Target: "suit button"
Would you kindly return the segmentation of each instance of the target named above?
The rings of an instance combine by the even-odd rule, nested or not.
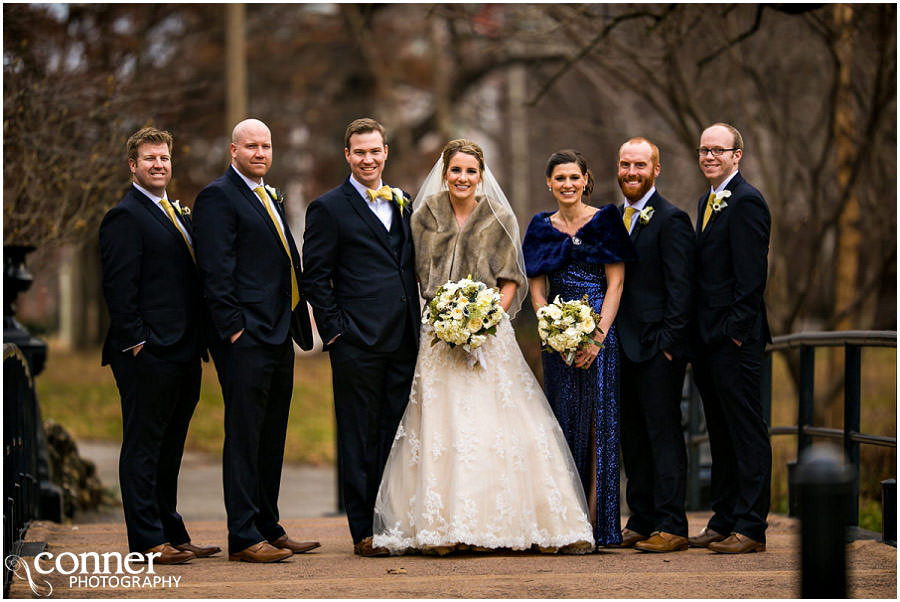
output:
[[[404,295],[402,298],[401,296],[401,301],[402,303],[406,303],[407,299]]]

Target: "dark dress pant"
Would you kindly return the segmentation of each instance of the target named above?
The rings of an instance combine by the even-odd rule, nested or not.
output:
[[[275,540],[286,533],[279,523],[278,502],[286,434],[293,384],[294,353],[290,338],[281,344],[273,345],[256,342],[246,330],[234,343],[217,344],[211,349],[223,395],[225,407],[225,439],[223,453],[223,483],[227,516],[229,553],[236,553],[263,540]]]
[[[626,500],[631,514],[625,527],[647,536],[656,530],[686,537],[688,528],[685,512],[686,474],[686,453],[681,421],[680,403],[686,364],[684,360],[676,358],[670,361],[660,352],[649,360],[642,362],[632,362],[622,353],[621,358],[621,437],[622,457],[627,479]]]
[[[759,542],[765,542],[766,520],[770,505],[771,449],[767,426],[762,416],[761,399],[761,371],[765,343],[757,339],[747,339],[740,348],[729,337],[721,341],[707,345],[700,345],[693,363],[695,380],[702,398],[712,458],[711,479],[711,498],[713,515],[708,524],[709,528],[725,535],[736,532]]]
[[[374,507],[383,472],[395,435],[408,401],[415,368],[417,348],[412,328],[408,326],[401,345],[395,352],[377,353],[358,347],[338,338],[329,348],[332,368],[334,397],[344,503],[354,544],[373,534]]]
[[[110,363],[122,400],[123,436],[119,462],[119,478],[130,552],[141,552],[165,542],[178,545],[191,541],[183,521],[176,509],[178,478],[188,427],[199,397],[201,374],[201,361],[173,362],[165,359],[163,351],[158,355],[146,345],[136,357],[131,351],[114,354]]]

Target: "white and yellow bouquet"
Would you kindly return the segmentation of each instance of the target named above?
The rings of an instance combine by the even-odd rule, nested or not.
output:
[[[539,308],[536,313],[538,321],[538,330],[544,350],[548,352],[561,352],[568,366],[572,364],[578,351],[592,344],[602,348],[602,344],[593,339],[594,332],[602,333],[599,327],[600,317],[589,304],[587,294],[580,300],[562,301],[557,294],[552,303]]]
[[[422,318],[423,322],[432,324],[435,336],[430,345],[443,341],[452,347],[462,346],[465,351],[470,353],[483,345],[489,335],[495,335],[498,323],[507,315],[500,303],[501,298],[498,289],[487,287],[484,283],[473,280],[469,276],[457,282],[449,281],[437,289],[434,297],[428,304]]]

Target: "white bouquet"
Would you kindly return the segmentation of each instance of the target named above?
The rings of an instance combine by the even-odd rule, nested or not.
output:
[[[568,366],[572,364],[578,351],[592,344],[602,348],[603,345],[594,340],[592,336],[595,331],[603,334],[599,327],[600,317],[589,304],[587,294],[580,300],[562,301],[557,294],[553,302],[538,309],[536,313],[538,321],[538,330],[544,350],[548,352],[561,352]]]
[[[500,303],[501,298],[498,289],[487,287],[484,283],[472,280],[470,276],[457,282],[448,282],[438,288],[433,299],[429,303],[421,321],[432,324],[435,336],[430,345],[443,341],[452,347],[462,346],[465,351],[470,353],[479,348],[486,340],[488,335],[495,335],[497,326],[503,317],[508,317]]]

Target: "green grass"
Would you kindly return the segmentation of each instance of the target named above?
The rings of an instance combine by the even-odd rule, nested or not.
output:
[[[100,366],[100,350],[77,352],[67,351],[51,340],[47,365],[43,373],[34,380],[44,419],[52,419],[61,424],[77,439],[120,442],[122,429],[119,397],[110,368]],[[330,366],[327,354],[317,353],[298,357],[295,361],[294,390],[288,426],[285,456],[287,461],[325,465],[334,463],[334,424]],[[224,406],[214,366],[211,362],[204,364],[200,398],[191,423],[186,448],[220,454],[224,439]]]

